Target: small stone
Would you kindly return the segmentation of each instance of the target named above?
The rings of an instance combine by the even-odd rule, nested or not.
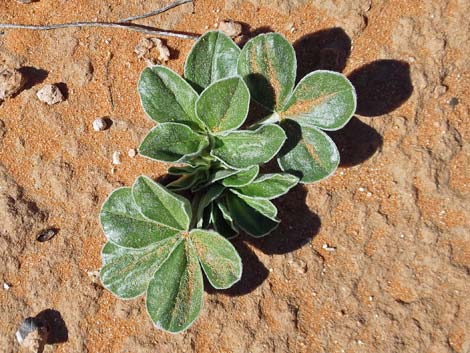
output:
[[[39,100],[49,105],[51,105],[59,103],[64,101],[64,97],[58,86],[54,84],[48,84],[50,85],[46,85],[37,92],[37,96]]]
[[[452,108],[453,108],[459,104],[459,99],[456,97],[454,97],[450,99],[448,103]]]
[[[47,340],[49,331],[46,325],[41,321],[35,318],[27,317],[22,323],[16,333],[16,337],[19,343],[27,349],[28,351],[36,353],[43,352],[45,344],[47,343]]]
[[[110,124],[109,124],[107,119],[105,118],[98,118],[94,120],[92,124],[94,130],[97,131],[103,131],[109,128]]]
[[[135,149],[129,149],[128,154],[129,157],[134,158],[136,156],[137,152]]]
[[[220,22],[218,27],[220,31],[224,33],[228,36],[233,38],[238,37],[242,32],[242,28],[243,30],[241,23],[236,22],[231,20],[224,20]]]
[[[7,283],[5,282],[4,281],[3,286],[4,290],[9,290],[11,286]]]
[[[120,158],[121,154],[122,153],[118,151],[114,151],[116,152],[113,152],[112,159],[112,163],[115,165],[119,165],[121,162]]]
[[[168,61],[170,58],[170,52],[169,48],[165,45],[161,39],[157,38],[142,38],[137,45],[134,50],[137,55],[139,59],[143,59],[149,64],[153,65],[158,62],[162,63]],[[154,48],[156,48],[158,52],[158,57],[155,59],[151,57],[150,52]]]
[[[37,241],[41,242],[45,242],[51,240],[58,232],[58,230],[54,228],[50,228],[43,230],[40,232],[38,234],[36,238]]]
[[[4,100],[11,97],[17,93],[22,89],[26,82],[26,80],[22,73],[16,69],[12,68],[8,68],[3,66],[4,67],[0,67],[0,100]]]
[[[23,4],[29,4],[34,2],[37,0],[17,0],[17,2],[19,2]]]
[[[325,243],[324,243],[322,247],[324,250],[328,251],[332,252],[330,251],[335,251],[336,249],[336,247],[332,247]]]

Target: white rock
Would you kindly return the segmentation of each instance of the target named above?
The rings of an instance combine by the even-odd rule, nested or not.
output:
[[[128,156],[132,158],[133,158],[137,155],[137,151],[134,149],[129,149],[128,152]]]
[[[155,64],[156,61],[163,62],[167,62],[170,58],[170,50],[159,38],[155,38],[151,37],[152,38],[142,38],[137,45],[134,50],[138,57],[138,58],[143,59],[150,64]],[[158,53],[157,61],[151,57],[150,52],[153,48],[157,48]]]
[[[9,68],[4,66],[0,66],[0,100],[5,100],[3,99],[9,98],[19,92],[26,82],[25,78],[21,72],[13,68]]]
[[[114,151],[112,157],[112,161],[114,165],[119,165],[121,162],[120,158],[121,156],[121,152],[117,151]]]
[[[98,118],[94,120],[92,124],[94,130],[97,131],[102,131],[106,130],[109,126],[109,125],[106,119],[104,118]]]
[[[58,86],[53,84],[49,84],[47,85],[46,85],[37,92],[37,96],[39,100],[49,105],[51,105],[59,103],[63,101],[64,101],[64,97]]]
[[[5,282],[4,281],[3,286],[4,290],[9,290],[11,286],[7,283]]]
[[[224,20],[219,23],[218,28],[221,31],[227,35],[233,38],[238,36],[241,35],[242,31],[242,26],[240,23],[230,20]]]

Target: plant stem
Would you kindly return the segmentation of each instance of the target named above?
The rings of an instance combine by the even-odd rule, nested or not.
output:
[[[129,30],[147,34],[196,40],[200,36],[191,34],[179,32],[162,30],[147,26],[129,23],[131,20],[140,19],[160,14],[172,8],[176,7],[185,3],[192,2],[192,0],[180,0],[157,10],[141,15],[131,17],[121,20],[118,22],[74,22],[58,24],[42,25],[11,24],[5,23],[0,23],[0,29],[17,29],[40,30],[50,30],[68,28],[80,28],[87,27],[116,28]]]

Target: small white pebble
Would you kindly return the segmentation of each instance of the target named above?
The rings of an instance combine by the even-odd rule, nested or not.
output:
[[[365,188],[361,187],[360,187],[357,189],[361,192],[364,192],[365,190]]]
[[[400,234],[400,238],[404,239],[403,238],[406,236],[404,234]]]
[[[128,152],[128,156],[132,158],[133,158],[137,155],[137,151],[134,149],[129,149]]]
[[[325,243],[326,244],[322,244],[324,245],[321,247],[327,251],[334,251],[337,249],[334,247],[330,247],[329,245]]]
[[[4,281],[3,286],[4,290],[9,290],[11,286],[7,283],[5,282]]]
[[[372,195],[372,193],[371,192],[367,192],[366,196],[369,197],[373,196]]]
[[[109,125],[106,119],[102,118],[98,118],[94,120],[92,124],[95,131],[102,131],[106,130],[109,126]]]
[[[64,97],[58,86],[53,84],[48,84],[43,87],[37,92],[37,96],[40,101],[49,105],[57,104],[58,103],[63,102],[65,98]]]
[[[356,340],[357,344],[362,345],[365,343],[361,340],[357,340],[357,342]]]
[[[109,38],[105,40],[105,44],[108,44],[109,45],[111,41],[111,39]]]
[[[270,267],[269,272],[273,272],[273,268],[271,268]]]
[[[374,299],[372,298],[374,297],[370,296],[368,297],[369,301],[372,301]]]
[[[227,35],[233,38],[238,36],[241,35],[243,29],[241,24],[237,22],[230,20],[224,20],[219,23],[219,30],[226,34]]]
[[[121,162],[120,158],[121,156],[121,152],[117,151],[114,151],[112,157],[112,163],[115,165],[119,165]]]

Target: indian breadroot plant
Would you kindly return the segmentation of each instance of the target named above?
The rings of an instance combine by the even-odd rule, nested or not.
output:
[[[276,33],[263,34],[251,39],[241,50],[229,37],[218,31],[206,32],[195,44],[186,59],[183,78],[167,67],[155,66],[144,69],[139,80],[138,89],[144,111],[157,124],[144,139],[139,148],[139,154],[153,160],[174,163],[167,171],[177,179],[164,186],[145,176],[139,176],[131,187],[120,188],[112,192],[104,203],[99,216],[107,242],[102,251],[101,281],[106,288],[119,298],[130,299],[145,294],[148,314],[158,328],[175,333],[185,330],[196,320],[203,306],[203,272],[214,289],[228,288],[241,279],[242,265],[239,255],[229,240],[242,232],[255,237],[266,236],[278,226],[277,209],[272,200],[286,193],[298,183],[313,183],[328,177],[338,166],[339,154],[335,145],[325,132],[340,129],[349,121],[356,108],[355,89],[343,75],[328,71],[315,71],[300,80],[296,86],[296,59],[293,47],[284,37]],[[269,112],[266,117],[258,121],[247,123],[251,99]],[[263,165],[273,158],[277,159],[280,171],[276,173],[262,173]]]

